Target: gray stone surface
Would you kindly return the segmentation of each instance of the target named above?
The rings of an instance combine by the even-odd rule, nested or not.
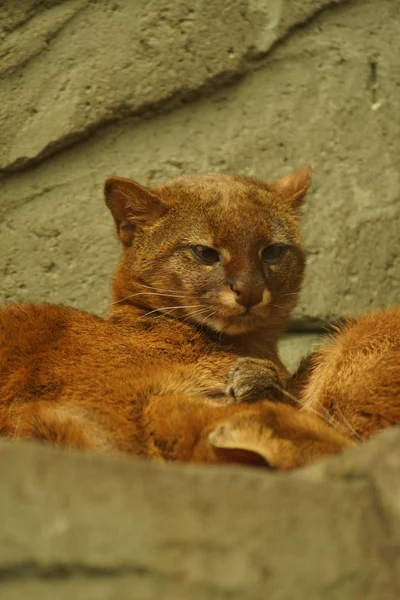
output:
[[[0,178],[0,302],[29,299],[69,304],[103,314],[107,303],[111,273],[119,254],[110,218],[102,202],[101,184],[107,175],[118,174],[152,184],[185,172],[225,171],[271,178],[310,161],[314,168],[314,183],[305,212],[304,235],[309,254],[309,264],[302,300],[294,319],[299,328],[357,313],[369,308],[398,302],[400,274],[400,116],[400,38],[398,31],[400,4],[394,0],[375,0],[350,0],[346,2],[237,0],[190,5],[182,0],[170,2],[87,1],[31,2],[2,4],[2,19],[0,118],[2,165],[7,171]]]
[[[0,448],[0,507],[3,515],[0,538],[1,599],[6,600],[28,597],[33,599],[144,600],[266,600],[397,600],[400,592],[400,431],[394,429],[384,433],[365,447],[292,474],[271,474],[260,470],[148,464],[138,461],[104,459],[53,450],[35,444],[2,442]]]
[[[294,25],[308,19],[331,2],[327,0],[300,1],[272,0],[267,3],[259,0],[223,0],[217,3],[204,1],[193,3],[182,0],[149,2],[145,0],[127,0],[91,2],[87,0],[75,0],[43,2],[33,1],[18,3],[9,0],[3,9],[0,75],[6,75],[0,93],[0,104],[2,108],[0,136],[5,142],[0,149],[0,168],[17,168],[70,143],[103,124],[131,114],[141,113],[171,99],[182,98],[218,80],[238,75],[249,69],[249,62],[261,56]]]
[[[322,338],[321,333],[313,332],[297,332],[295,333],[288,333],[284,335],[280,341],[279,346],[280,356],[284,363],[291,372],[295,371],[301,359],[313,351],[321,342]]]

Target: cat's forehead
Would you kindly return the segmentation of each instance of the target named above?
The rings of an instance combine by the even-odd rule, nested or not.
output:
[[[188,238],[196,238],[200,243],[222,247],[236,247],[239,241],[244,245],[258,243],[258,241],[277,237],[283,241],[291,238],[290,232],[292,228],[287,219],[287,209],[276,197],[266,184],[255,179],[219,174],[183,176],[175,179],[162,186],[157,192],[167,203],[174,207],[174,219]],[[212,244],[206,240],[214,240]]]
[[[173,204],[178,203],[191,203],[195,204],[200,202],[202,206],[206,205],[217,206],[221,208],[225,206],[229,208],[238,203],[251,204],[261,202],[273,201],[274,197],[267,184],[255,179],[223,174],[206,174],[202,175],[187,175],[181,176],[170,181],[163,185],[157,192],[167,200]]]

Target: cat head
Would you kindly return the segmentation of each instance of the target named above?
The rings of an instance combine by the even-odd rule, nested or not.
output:
[[[186,319],[230,335],[240,334],[274,324],[278,327],[286,321],[295,304],[303,276],[305,258],[299,235],[299,210],[311,180],[311,168],[307,166],[275,181],[265,183],[255,179],[220,174],[181,176],[155,189],[148,189],[133,181],[113,176],[105,181],[105,201],[113,215],[118,236],[123,246],[123,258],[114,278],[113,297],[115,303],[133,304],[144,312],[161,311],[176,317]]]
[[[266,467],[275,470],[289,470],[310,464],[318,459],[337,454],[348,448],[354,447],[356,443],[315,416],[283,403],[264,401],[252,407],[247,407],[217,425],[208,435],[208,442],[213,450],[215,462],[251,465]]]

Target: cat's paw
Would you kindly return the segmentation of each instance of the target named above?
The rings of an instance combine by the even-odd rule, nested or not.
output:
[[[252,402],[266,398],[273,399],[277,397],[277,391],[281,389],[282,385],[279,372],[275,364],[268,360],[244,357],[238,359],[229,372],[226,393],[236,402]]]

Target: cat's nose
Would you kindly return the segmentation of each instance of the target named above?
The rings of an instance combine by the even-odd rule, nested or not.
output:
[[[263,295],[262,290],[255,288],[239,280],[234,281],[230,282],[230,288],[235,294],[236,298],[236,302],[241,305],[249,308],[258,304],[262,301]]]

